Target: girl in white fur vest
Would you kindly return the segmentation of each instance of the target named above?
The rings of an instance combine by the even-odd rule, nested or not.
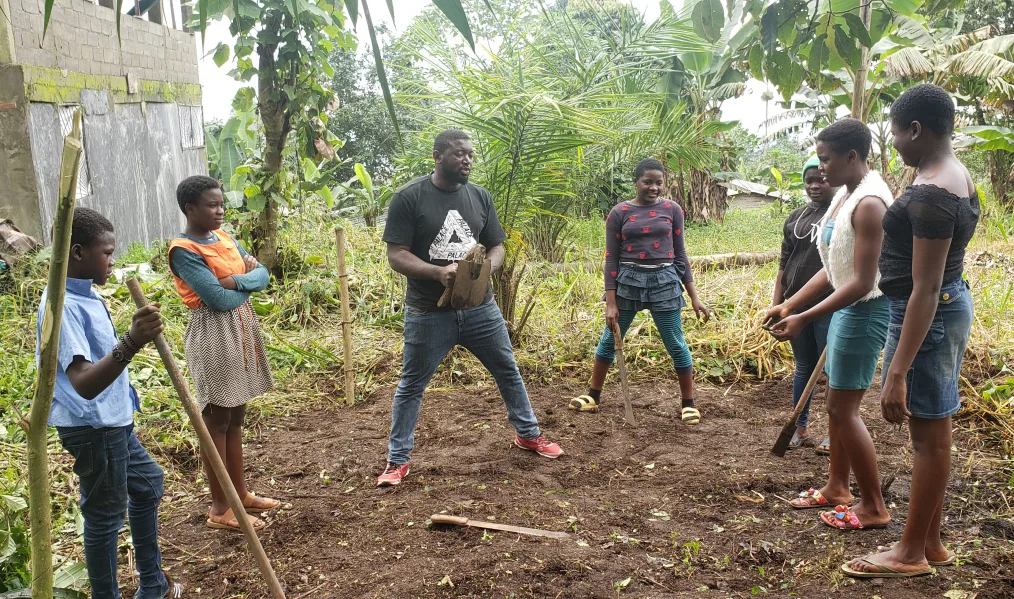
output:
[[[859,413],[860,402],[871,384],[887,337],[889,316],[888,302],[877,286],[880,276],[878,265],[884,233],[881,223],[887,209],[893,202],[892,194],[878,172],[869,170],[867,160],[873,140],[866,124],[854,119],[841,119],[818,134],[816,151],[828,183],[841,187],[821,223],[817,244],[824,267],[795,296],[768,311],[768,321],[775,321],[770,331],[780,340],[787,341],[795,337],[806,324],[826,315],[833,314],[827,338],[825,370],[828,376],[827,404],[831,444],[829,478],[824,488],[804,490],[791,504],[798,509],[825,508],[820,519],[827,525],[840,530],[887,527],[890,517],[882,497],[874,443]],[[854,472],[862,499],[853,506],[849,486],[850,472]],[[801,310],[829,291],[830,295],[809,309]]]

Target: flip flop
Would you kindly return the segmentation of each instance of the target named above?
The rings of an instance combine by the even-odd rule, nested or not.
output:
[[[589,395],[581,395],[572,399],[571,399],[568,405],[568,409],[584,412],[598,411],[600,403]]]
[[[887,524],[863,525],[851,508],[845,505],[837,505],[833,511],[824,512],[819,515],[822,522],[831,527],[842,531],[865,529],[869,530],[876,529],[883,529],[887,528]]]
[[[681,419],[684,425],[697,425],[701,419],[700,411],[695,407],[686,407],[681,409]]]
[[[934,567],[928,567],[924,570],[905,572],[895,570],[886,565],[873,560],[872,557],[866,557],[859,560],[877,569],[876,571],[870,572],[856,570],[850,567],[848,563],[842,564],[841,569],[846,575],[857,578],[908,578],[922,576],[935,573]]]
[[[808,490],[800,492],[797,498],[790,501],[789,504],[794,508],[800,510],[819,508],[829,506],[830,502],[817,490],[812,488]],[[855,500],[851,496],[847,501],[851,503]],[[816,503],[811,502],[812,499]],[[805,502],[799,500],[805,500]]]
[[[830,437],[828,436],[816,447],[815,452],[819,455],[830,455]]]
[[[802,447],[814,447],[815,443],[810,435],[804,437],[800,437],[797,430],[793,435],[787,449],[791,450],[798,449]]]
[[[263,497],[257,497],[253,492],[248,492],[246,497],[243,500],[243,505],[248,514],[259,514],[279,508],[281,506],[281,502],[275,499]],[[263,501],[270,503],[270,507],[253,507],[253,501],[260,498]]]
[[[167,582],[169,589],[166,595],[165,594],[166,599],[180,599],[183,597],[184,587],[180,583],[174,582],[167,570],[163,569],[162,572]]]
[[[958,557],[956,553],[952,551],[948,551],[948,559],[940,561],[927,560],[928,564],[935,567],[944,567],[956,564]],[[884,551],[888,551],[894,547],[897,543],[893,543],[888,546],[878,546],[877,550],[882,552]]]
[[[235,516],[234,511],[230,508],[219,517],[215,517],[209,512],[206,522],[207,527],[213,529],[229,530],[235,532],[242,532],[238,520]],[[265,527],[265,523],[257,517],[248,516],[251,520],[255,531],[260,531]]]
[[[957,563],[957,555],[953,552],[949,552],[949,557],[945,560],[939,561],[927,560],[929,565],[935,567],[940,567],[951,566]]]

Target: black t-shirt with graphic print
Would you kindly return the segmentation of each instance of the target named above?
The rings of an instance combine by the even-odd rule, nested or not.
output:
[[[453,192],[443,191],[432,183],[430,175],[412,180],[395,193],[390,204],[383,239],[386,243],[407,246],[414,255],[431,264],[443,266],[462,259],[467,251],[478,242],[490,249],[505,242],[506,235],[499,221],[489,191],[469,182]],[[439,281],[408,278],[406,305],[422,310],[433,311],[438,309],[436,305],[445,288]],[[492,288],[487,291],[486,301],[492,298]]]

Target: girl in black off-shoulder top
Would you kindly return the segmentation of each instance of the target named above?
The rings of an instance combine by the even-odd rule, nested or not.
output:
[[[954,102],[944,89],[925,83],[907,90],[891,107],[893,143],[906,165],[919,168],[918,177],[887,211],[883,219],[884,238],[879,266],[881,274],[880,288],[890,300],[890,322],[883,356],[881,406],[885,419],[899,427],[908,422],[914,452],[908,515],[900,541],[889,550],[852,560],[841,567],[845,573],[853,577],[876,578],[918,576],[955,563],[955,555],[943,545],[940,533],[952,453],[952,415],[960,409],[958,386],[963,353],[967,345],[974,316],[972,296],[962,274],[964,256],[979,219],[979,198],[967,170],[955,156],[951,144],[955,111]]]

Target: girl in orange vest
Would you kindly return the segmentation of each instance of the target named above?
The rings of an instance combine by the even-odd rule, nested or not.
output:
[[[169,262],[178,292],[191,311],[185,335],[185,355],[205,422],[248,513],[260,513],[277,508],[281,504],[277,500],[255,496],[246,487],[243,462],[243,425],[246,402],[272,389],[273,383],[257,319],[249,301],[249,293],[265,289],[269,280],[269,272],[220,228],[224,218],[224,198],[219,182],[207,176],[193,176],[182,181],[177,188],[177,201],[187,220],[185,232],[169,244]],[[239,524],[207,459],[203,462],[213,499],[206,523],[211,528],[239,531]],[[263,520],[250,516],[254,528],[264,528]]]

